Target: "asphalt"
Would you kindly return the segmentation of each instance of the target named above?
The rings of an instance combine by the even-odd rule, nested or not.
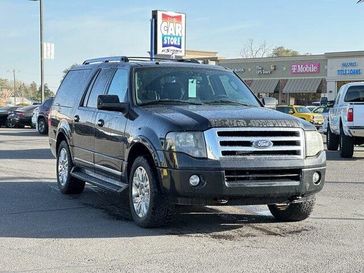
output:
[[[171,226],[158,229],[143,229],[134,225],[120,195],[104,191],[89,185],[82,195],[64,196],[58,191],[55,180],[55,160],[49,151],[47,137],[41,136],[31,129],[11,129],[0,128],[0,272],[185,272],[364,272],[364,148],[357,148],[353,159],[342,160],[336,152],[328,152],[327,182],[322,192],[317,195],[317,204],[311,217],[303,222],[289,223],[276,222],[264,206],[231,207],[179,208]]]

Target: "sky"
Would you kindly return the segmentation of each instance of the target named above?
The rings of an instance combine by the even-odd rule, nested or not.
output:
[[[270,47],[283,46],[304,53],[320,54],[326,52],[360,50],[364,50],[364,4],[356,4],[356,0],[233,0],[226,1],[216,0],[203,1],[181,0],[160,1],[134,0],[44,0],[44,41],[55,43],[55,60],[45,60],[45,81],[53,91],[57,90],[65,68],[89,58],[115,55],[146,56],[149,49],[150,25],[151,11],[156,9],[182,12],[186,13],[187,35],[187,49],[217,51],[220,56],[227,58],[239,57],[242,49],[251,38],[257,45],[265,42]],[[25,0],[0,0],[0,78],[12,79],[12,70],[15,69],[17,78],[27,83],[34,81],[40,84],[39,51],[39,2]]]

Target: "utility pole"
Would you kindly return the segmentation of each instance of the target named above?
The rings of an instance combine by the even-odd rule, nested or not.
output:
[[[13,86],[14,100],[14,104],[16,107],[16,82],[15,69],[12,70],[13,74],[13,82],[14,80]]]
[[[39,23],[40,33],[40,65],[41,83],[40,87],[41,89],[41,102],[45,101],[44,100],[44,53],[43,34],[43,0],[29,0],[32,1],[39,1],[39,15],[40,19]]]

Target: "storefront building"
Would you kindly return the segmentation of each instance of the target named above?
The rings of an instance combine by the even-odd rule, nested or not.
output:
[[[235,71],[239,77],[245,81],[256,94],[260,97],[270,96],[276,98],[280,104],[308,104],[314,101],[319,101],[321,97],[326,91],[327,60],[325,55],[311,55],[307,56],[281,57],[241,59],[228,59],[220,60],[219,64]]]
[[[325,55],[328,61],[327,82],[327,95],[329,100],[335,99],[337,92],[341,86],[349,82],[364,81],[364,51],[356,51],[352,52],[344,52],[326,53]]]
[[[355,81],[364,81],[364,51],[357,52],[343,52],[327,53],[319,55],[306,55],[290,57],[247,58],[227,59],[223,59],[219,60],[219,65],[234,70],[240,78],[244,80],[256,94],[260,97],[268,96],[276,98],[280,104],[301,104],[308,105],[314,102],[320,101],[321,97],[327,97],[330,101],[335,98],[338,90],[344,83]]]

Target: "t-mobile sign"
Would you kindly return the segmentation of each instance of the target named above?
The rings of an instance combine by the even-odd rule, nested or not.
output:
[[[320,73],[320,63],[310,62],[305,62],[307,63],[302,63],[292,64],[291,67],[291,74],[316,74]]]

